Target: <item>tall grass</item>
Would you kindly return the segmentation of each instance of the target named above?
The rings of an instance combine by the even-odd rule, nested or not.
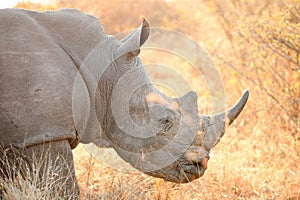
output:
[[[0,189],[2,189],[2,198],[9,200],[38,200],[61,199],[68,199],[66,196],[66,177],[61,176],[66,170],[65,166],[62,163],[64,158],[57,156],[55,160],[46,149],[40,155],[24,153],[20,150],[12,147],[10,148],[1,148],[0,153],[1,154],[0,161]],[[72,197],[68,198],[72,200]]]

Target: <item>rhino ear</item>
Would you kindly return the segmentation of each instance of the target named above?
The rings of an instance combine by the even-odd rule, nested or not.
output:
[[[144,18],[143,17],[143,21],[141,25],[142,29],[141,27],[142,31],[141,29],[140,43],[140,47],[141,46],[145,43],[149,36],[150,32],[150,23]]]
[[[150,26],[149,22],[145,19],[143,19],[143,21],[140,27],[138,28],[133,32],[121,40],[122,44],[123,43],[117,50],[117,54],[118,56],[127,55],[130,57],[136,56],[138,55],[140,51],[140,47],[145,43],[149,36],[150,32]]]

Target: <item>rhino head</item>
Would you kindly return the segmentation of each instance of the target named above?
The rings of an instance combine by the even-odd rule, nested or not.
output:
[[[199,116],[197,101],[197,94],[192,91],[179,98],[170,98],[155,88],[147,76],[141,61],[138,57],[140,50],[140,46],[146,42],[150,32],[149,23],[144,19],[142,25],[128,36],[117,42],[113,53],[116,58],[112,64],[107,69],[99,81],[95,104],[98,118],[105,138],[123,159],[128,162],[134,167],[152,176],[162,178],[168,181],[180,183],[189,182],[202,176],[206,169],[210,151],[219,141],[224,134],[226,125],[230,125],[235,120],[242,110],[245,105],[248,98],[249,92],[245,92],[241,98],[234,106],[220,114]]]

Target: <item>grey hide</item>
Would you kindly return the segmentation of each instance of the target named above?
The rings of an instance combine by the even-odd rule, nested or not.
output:
[[[0,11],[0,23],[1,27],[0,34],[1,39],[0,48],[0,90],[1,94],[0,103],[0,141],[5,145],[11,144],[21,147],[25,147],[45,141],[52,141],[65,139],[69,139],[71,143],[76,139],[76,131],[74,125],[72,113],[72,88],[81,62],[95,46],[105,39],[106,37],[100,24],[97,19],[89,15],[84,14],[77,10],[71,9],[67,9],[56,12],[45,12],[41,13],[24,10],[10,9],[6,9]]]

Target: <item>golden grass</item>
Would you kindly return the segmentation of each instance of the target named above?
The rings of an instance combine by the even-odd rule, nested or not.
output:
[[[80,186],[83,199],[99,199],[99,197],[106,199],[296,199],[300,199],[300,176],[299,157],[296,150],[296,144],[290,134],[279,134],[279,130],[273,130],[266,133],[265,120],[259,120],[255,122],[246,119],[251,114],[251,110],[246,109],[243,114],[233,126],[228,129],[224,137],[218,145],[211,153],[211,158],[208,164],[208,169],[202,178],[187,184],[177,184],[165,182],[160,179],[153,178],[138,172],[134,173],[129,173],[118,171],[104,165],[89,155],[82,144],[74,150],[76,171]],[[253,126],[251,130],[245,130],[249,125]]]
[[[296,144],[288,141],[294,141],[289,135],[280,138],[278,134],[265,135],[260,127],[262,122],[258,122],[252,131],[244,132],[247,134],[240,134],[243,125],[239,124],[227,130],[227,133],[216,148],[212,151],[208,169],[202,178],[187,184],[178,184],[166,182],[161,179],[156,179],[137,171],[128,172],[114,169],[100,162],[91,156],[83,145],[80,145],[73,151],[78,182],[81,190],[81,198],[90,200],[95,199],[154,199],[158,200],[163,199],[291,199],[295,200],[300,199],[300,179],[299,156],[294,149]],[[38,175],[42,165],[47,165],[48,160],[43,158],[32,164],[36,168],[35,173],[30,174],[27,167],[25,171],[26,179],[23,179],[21,173],[14,170],[13,166],[2,157],[2,161],[10,168],[16,179],[9,177],[6,179],[0,179],[0,186],[6,190],[4,199],[60,199],[60,191],[53,192],[53,188],[56,183],[55,178],[59,169],[47,168],[43,172],[42,178],[45,184],[40,185]],[[27,165],[19,161],[20,164]]]
[[[2,198],[6,200],[39,200],[62,199],[71,199],[71,197],[65,197],[65,190],[66,182],[61,180],[65,179],[61,175],[66,169],[62,168],[65,166],[60,163],[65,159],[59,156],[55,159],[52,158],[45,147],[45,151],[40,155],[36,155],[32,154],[32,159],[25,156],[17,149],[11,148],[5,148],[0,147],[0,186]]]
[[[266,135],[259,127],[261,125],[259,121],[253,131],[246,135],[239,133],[243,127],[234,127],[228,129],[226,134],[219,144],[211,153],[211,158],[208,165],[208,169],[202,178],[187,184],[177,184],[166,182],[160,179],[153,178],[140,172],[131,173],[119,171],[106,166],[90,156],[82,144],[74,150],[76,171],[83,199],[187,199],[296,199],[300,199],[300,178],[299,157],[293,149],[295,145],[288,134],[282,138],[275,134]]]

